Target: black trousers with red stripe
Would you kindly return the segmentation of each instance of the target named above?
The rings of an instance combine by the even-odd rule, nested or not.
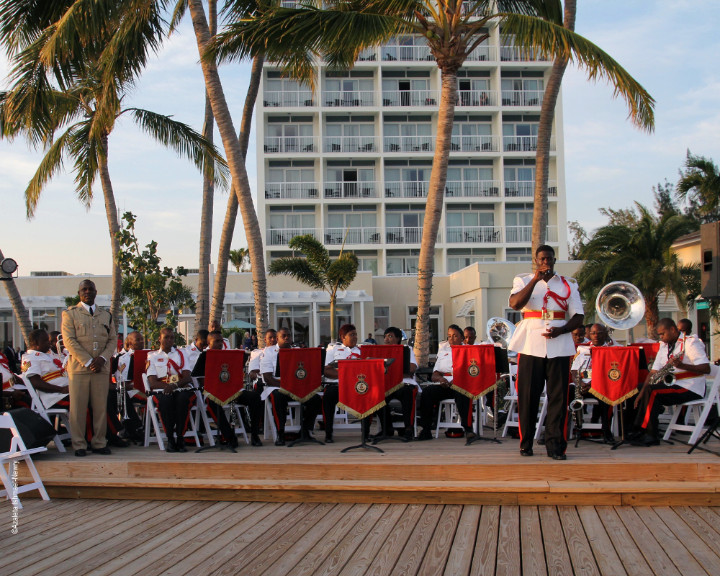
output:
[[[518,369],[517,382],[519,426],[521,441],[521,449],[528,450],[532,449],[537,423],[537,417],[541,395],[547,382],[547,413],[545,419],[545,441],[547,453],[552,456],[557,453],[564,454],[567,447],[566,431],[567,417],[568,388],[567,376],[569,371],[570,357],[560,357],[550,358],[519,354],[518,359]]]
[[[288,403],[293,400],[290,396],[279,391],[279,390],[275,390],[271,393],[270,398],[273,416],[278,433],[284,434],[287,415],[287,411]],[[316,393],[303,403],[303,428],[308,432],[312,432],[317,417],[321,411],[321,399]]]
[[[471,410],[472,408],[470,398],[448,386],[443,386],[439,384],[434,384],[423,388],[420,403],[420,419],[419,423],[423,430],[431,430],[433,420],[437,412],[438,406],[440,401],[450,399],[455,400],[457,411],[461,419],[461,423],[465,431],[472,431]]]
[[[399,400],[401,404],[405,429],[413,431],[416,411],[417,386],[413,385],[404,385],[391,394],[386,396],[386,404],[394,399]],[[383,428],[387,432],[392,430],[392,417],[390,407],[383,408],[385,418]]]
[[[247,406],[250,419],[250,431],[251,435],[258,435],[260,422],[262,417],[262,411],[263,405],[259,393],[253,390],[245,390],[233,401],[238,405]],[[206,403],[212,418],[217,424],[225,440],[236,447],[237,444],[237,438],[234,430],[225,413],[224,407],[211,400],[207,399]]]
[[[634,424],[636,429],[645,429],[646,433],[654,436],[658,436],[658,421],[659,415],[663,406],[675,405],[702,398],[703,397],[681,386],[673,385],[671,386],[661,383],[652,386],[649,392],[640,401]]]

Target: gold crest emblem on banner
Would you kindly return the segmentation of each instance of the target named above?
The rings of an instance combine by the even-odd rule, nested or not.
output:
[[[362,374],[358,374],[355,389],[358,394],[363,395],[367,393],[369,388],[368,383],[365,381],[366,375]]]
[[[302,380],[306,378],[307,376],[307,372],[304,367],[304,363],[302,362],[298,362],[297,368],[295,372],[295,376],[298,380]]]
[[[621,378],[622,374],[619,368],[619,362],[611,362],[611,367],[607,375],[610,380],[614,382],[619,380]]]
[[[221,370],[219,374],[219,378],[220,382],[225,383],[229,381],[230,379],[229,365],[227,364],[222,364],[221,366]]]
[[[480,373],[480,368],[477,363],[476,359],[472,359],[470,363],[470,365],[467,370],[468,374],[472,377],[477,377]]]

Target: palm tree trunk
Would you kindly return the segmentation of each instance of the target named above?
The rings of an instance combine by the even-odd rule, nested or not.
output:
[[[538,128],[534,198],[533,224],[532,231],[532,254],[535,254],[536,249],[541,245],[546,243],[550,148],[555,111],[563,77],[569,60],[568,56],[563,56],[555,60],[545,89]],[[564,27],[574,32],[576,13],[576,0],[566,0],[564,10]],[[535,267],[535,261],[533,257],[533,270]]]
[[[657,296],[651,297],[645,296],[646,306],[645,318],[647,327],[647,337],[658,342],[657,325],[659,318],[659,309],[658,298]]]
[[[109,229],[113,264],[112,271],[112,290],[110,311],[117,324],[121,307],[122,292],[121,287],[122,276],[119,264],[120,250],[120,243],[118,237],[120,230],[114,194],[108,168],[108,136],[103,134],[102,139],[103,152],[99,156],[99,174],[104,197],[106,213]]]
[[[4,284],[9,299],[16,319],[20,327],[26,346],[29,341],[29,335],[32,330],[29,314],[23,303],[22,298],[12,277],[0,272],[2,276],[2,284]],[[0,262],[5,258],[0,248]]]
[[[418,302],[414,350],[418,361],[418,366],[426,366],[428,361],[430,336],[430,321],[429,314],[432,297],[432,285],[434,266],[435,247],[444,203],[444,196],[454,117],[457,88],[456,69],[442,70],[442,79],[434,157],[424,218],[420,253],[418,267]]]
[[[201,0],[190,0],[188,4],[197,41],[206,88],[221,137],[233,181],[233,188],[237,197],[244,224],[252,266],[253,288],[255,303],[256,325],[259,341],[267,328],[267,286],[262,237],[252,197],[241,145],[235,135],[235,131],[216,65],[202,58],[210,38],[207,22]]]
[[[330,316],[330,342],[333,343],[337,341],[336,310],[336,293],[330,293],[330,308],[329,312]]]
[[[198,286],[196,305],[195,325],[196,329],[207,326],[209,319],[209,270],[211,259],[212,231],[214,192],[214,179],[205,173],[203,180],[203,199],[201,215],[201,225],[199,243],[199,263]],[[203,129],[203,137],[212,144],[214,131],[214,121],[211,104],[206,92],[205,103],[205,109]],[[210,34],[214,37],[217,32],[217,0],[209,0],[208,5]]]
[[[228,200],[227,207],[220,240],[218,260],[210,317],[211,321],[221,321],[222,310],[224,305],[224,300],[229,262],[229,256],[238,209],[238,203],[234,183],[233,188]],[[260,84],[264,60],[262,56],[254,57],[250,80],[244,106],[240,133],[238,139],[244,159],[247,153],[252,122],[253,112]],[[264,344],[264,328],[261,335],[258,330],[259,344]]]

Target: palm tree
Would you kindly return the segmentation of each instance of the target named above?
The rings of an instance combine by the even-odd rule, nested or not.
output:
[[[330,321],[331,343],[336,340],[337,329],[335,319],[336,315],[335,310],[338,290],[345,290],[352,282],[356,276],[359,264],[358,258],[354,253],[344,252],[342,248],[337,259],[332,260],[326,247],[312,235],[302,235],[291,238],[288,247],[305,255],[303,257],[292,256],[279,258],[271,262],[269,271],[271,275],[287,275],[313,288],[328,292],[330,299]]]
[[[442,210],[457,92],[457,72],[471,52],[489,37],[488,27],[497,23],[521,46],[535,47],[549,56],[571,58],[587,70],[591,78],[607,77],[629,104],[632,115],[642,116],[652,109],[652,99],[636,81],[606,53],[562,24],[560,0],[479,0],[474,2],[422,0],[368,0],[361,2],[331,0],[323,3],[328,9],[323,10],[307,2],[296,8],[268,7],[255,18],[234,23],[218,35],[219,55],[231,53],[237,57],[262,51],[268,60],[277,60],[292,45],[306,48],[306,55],[296,54],[292,63],[294,72],[306,74],[313,64],[313,56],[323,55],[330,67],[351,68],[362,49],[383,43],[400,34],[416,34],[424,36],[441,72],[441,89],[434,157],[427,199],[418,269],[418,305],[415,353],[421,365],[427,362],[429,347],[429,310],[431,301],[435,246]]]
[[[240,248],[235,250],[231,250],[229,253],[229,260],[235,268],[237,272],[246,271],[248,267],[249,263],[249,256],[247,248]]]
[[[644,205],[636,203],[637,213],[634,220],[615,221],[598,229],[589,241],[581,247],[578,257],[585,262],[578,272],[577,277],[580,289],[589,307],[593,307],[598,292],[607,283],[619,280],[627,281],[637,286],[645,298],[646,309],[645,318],[650,338],[657,339],[656,325],[659,318],[659,299],[661,293],[673,293],[684,301],[689,289],[683,276],[688,272],[681,267],[677,255],[671,251],[671,246],[677,238],[694,230],[697,226],[692,220],[682,215],[667,213],[660,216],[653,215]],[[593,310],[585,310],[591,315]]]
[[[96,20],[77,18],[83,7],[82,0],[51,3],[52,7],[32,2],[6,0],[0,4],[0,40],[11,49],[13,86],[6,92],[0,93],[0,137],[14,138],[22,134],[35,146],[45,148],[45,155],[25,192],[28,219],[33,216],[44,188],[62,167],[65,156],[73,158],[77,196],[88,208],[93,200],[93,185],[99,176],[105,202],[113,260],[111,314],[118,317],[121,301],[121,273],[118,263],[120,248],[117,236],[120,230],[108,164],[110,135],[119,117],[126,114],[132,117],[141,129],[161,143],[193,161],[198,168],[223,182],[222,160],[212,146],[189,126],[148,110],[121,107],[123,96],[131,89],[151,50],[156,45],[162,19],[159,14],[152,14],[138,26],[124,12],[125,2],[108,3]],[[18,7],[26,7],[26,14]],[[104,63],[109,59],[113,66]]]
[[[29,343],[29,335],[32,329],[30,318],[28,311],[25,307],[13,278],[2,272],[1,277],[2,284],[4,285],[16,319],[20,327],[25,342]],[[0,249],[0,262],[5,258],[2,251]]]
[[[693,155],[688,149],[685,165],[685,170],[681,174],[676,189],[678,197],[689,201],[697,206],[697,211],[706,222],[717,220],[720,215],[720,171],[715,163],[711,159],[697,155]]]

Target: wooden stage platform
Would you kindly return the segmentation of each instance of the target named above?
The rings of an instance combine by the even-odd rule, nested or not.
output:
[[[566,461],[555,461],[546,457],[544,447],[536,445],[534,457],[520,457],[518,440],[503,437],[501,445],[482,441],[466,447],[463,439],[442,438],[430,441],[405,443],[394,440],[381,443],[384,454],[359,449],[345,454],[340,451],[360,440],[356,431],[336,432],[336,444],[276,447],[268,440],[263,447],[253,448],[242,444],[236,453],[212,450],[202,453],[163,453],[156,446],[114,449],[111,456],[90,455],[79,459],[70,452],[62,454],[52,449],[33,458],[48,491],[53,498],[75,498],[289,502],[518,505],[623,505],[640,506],[671,505],[720,506],[720,456],[699,450],[688,456],[685,436],[679,436],[675,443],[645,448],[626,445],[612,451],[609,446],[583,441],[579,447],[569,446]],[[720,442],[712,438],[707,447],[720,452]]]

